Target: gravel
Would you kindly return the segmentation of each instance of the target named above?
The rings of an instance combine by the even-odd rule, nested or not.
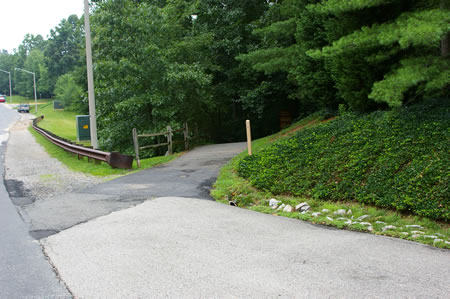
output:
[[[97,177],[72,171],[56,159],[49,156],[47,152],[37,143],[27,128],[31,124],[31,120],[35,116],[28,114],[22,114],[20,120],[15,123],[10,129],[10,135],[7,147],[5,159],[5,181],[11,195],[11,189],[20,189],[19,191],[15,190],[16,193],[21,193],[17,196],[31,198],[33,201],[38,200],[43,200],[53,196],[81,190],[106,181],[111,177]]]

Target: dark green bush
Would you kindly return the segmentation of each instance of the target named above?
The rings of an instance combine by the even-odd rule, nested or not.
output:
[[[312,128],[302,130],[293,137],[275,142],[264,150],[239,162],[238,171],[241,176],[248,179],[257,188],[268,190],[275,194],[290,194],[298,196],[309,196],[320,199],[339,201],[355,201],[399,210],[448,222],[450,218],[450,196],[449,192],[450,160],[450,107],[447,100],[432,101],[397,110],[384,112],[380,111],[365,115],[346,114],[337,119]]]

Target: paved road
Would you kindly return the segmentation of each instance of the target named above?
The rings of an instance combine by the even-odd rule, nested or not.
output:
[[[290,298],[448,298],[450,291],[450,252],[399,239],[316,226],[297,220],[258,213],[205,200],[172,197],[150,200],[136,207],[110,214],[66,230],[41,241],[60,274],[77,298],[158,298],[273,298],[277,297]]]
[[[107,214],[134,206],[152,198],[170,196],[191,197],[205,199],[211,199],[209,192],[221,166],[238,153],[245,149],[246,143],[232,143],[220,145],[210,145],[197,148],[170,163],[123,177],[89,188],[80,192],[64,194],[43,200],[39,200],[31,204],[24,205],[21,210],[22,216],[29,224],[31,233],[35,238],[40,239],[76,225]]]
[[[43,254],[41,246],[28,235],[28,230],[10,200],[2,179],[0,185],[0,298],[24,298],[33,296],[50,298],[51,297],[68,297],[69,293],[59,281],[54,273],[52,268]],[[11,124],[19,118],[17,112],[8,109],[2,104],[0,104],[0,175],[3,179],[4,173],[4,168],[3,164],[6,145],[8,134],[6,130]]]
[[[23,216],[29,224],[34,236],[38,238],[62,279],[77,298],[218,297],[251,297],[346,298],[447,298],[450,291],[450,252],[403,240],[316,226],[301,221],[257,213],[225,205],[209,200],[209,189],[221,165],[234,155],[245,148],[245,144],[229,144],[199,148],[169,164],[124,177],[78,192],[37,201],[23,208]]]

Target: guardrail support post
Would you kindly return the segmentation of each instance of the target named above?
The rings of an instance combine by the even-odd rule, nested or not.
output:
[[[133,136],[134,147],[135,151],[136,160],[138,168],[142,168],[141,167],[139,156],[139,149],[138,138],[136,128],[133,128],[132,132]]]
[[[186,122],[184,125],[184,129],[183,133],[184,133],[185,150],[188,150],[189,148],[189,136],[188,125]]]
[[[168,155],[172,155],[173,153],[172,136],[172,130],[171,126],[167,126],[167,131],[168,131],[167,135],[168,151]]]

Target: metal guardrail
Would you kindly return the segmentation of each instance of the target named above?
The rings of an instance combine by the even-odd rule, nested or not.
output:
[[[100,151],[77,144],[74,143],[66,139],[60,137],[42,128],[38,127],[38,122],[45,118],[43,115],[38,117],[33,120],[33,127],[36,131],[42,135],[54,144],[63,149],[74,154],[78,155],[79,158],[83,156],[87,157],[89,162],[90,158],[91,159],[105,162],[114,168],[128,169],[132,169],[133,156],[123,155],[117,152],[112,152],[112,153]]]

